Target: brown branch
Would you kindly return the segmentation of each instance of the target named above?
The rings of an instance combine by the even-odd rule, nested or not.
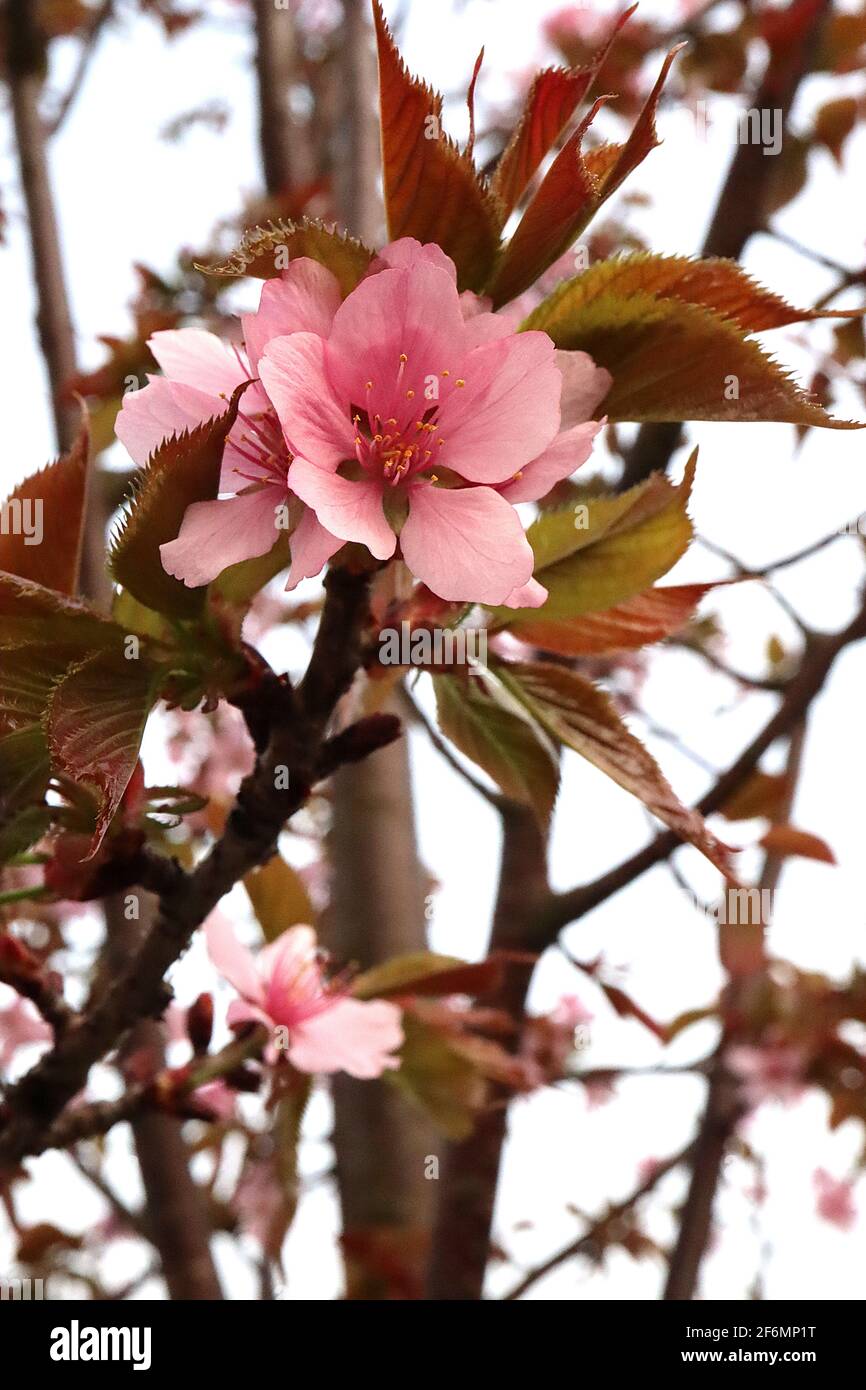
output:
[[[710,1238],[713,1208],[726,1150],[743,1110],[737,1084],[725,1067],[725,1049],[736,1036],[736,1030],[728,1026],[712,1063],[706,1101],[693,1156],[689,1190],[681,1212],[677,1238],[671,1255],[664,1296],[667,1301],[688,1301],[694,1297],[701,1264]],[[737,1018],[739,998],[766,967],[764,931],[754,933],[756,940],[739,941],[736,957],[720,942],[722,961],[731,978],[726,990],[728,1015]],[[790,816],[800,772],[805,738],[805,722],[801,719],[791,731],[786,766],[787,784],[779,817],[786,819]],[[761,890],[775,891],[785,863],[784,857],[767,852],[758,882]]]
[[[815,635],[808,642],[799,672],[791,681],[776,712],[739,757],[719,778],[698,804],[697,809],[704,815],[715,813],[742,784],[766,751],[777,739],[789,734],[801,721],[823,686],[838,655],[850,645],[866,637],[866,607],[865,603],[848,627],[833,636]],[[668,857],[682,841],[673,831],[664,831],[642,849],[591,883],[553,895],[535,923],[531,945],[533,949],[542,949],[553,942],[560,930],[579,919]]]
[[[664,1177],[691,1158],[697,1146],[694,1141],[684,1149],[658,1165],[650,1176],[626,1199],[610,1206],[581,1236],[557,1252],[540,1265],[525,1274],[515,1286],[503,1296],[503,1301],[514,1301],[519,1299],[533,1286],[552,1271],[573,1259],[583,1256],[591,1257],[604,1242],[606,1229],[629,1215],[640,1200],[654,1190]]]
[[[491,1230],[502,1148],[506,1136],[508,1091],[496,1087],[489,1106],[478,1120],[472,1134],[463,1142],[449,1144],[442,1160],[427,1293],[429,1300],[480,1301],[490,1248]],[[503,840],[499,886],[491,937],[491,949],[525,951],[541,904],[549,899],[546,841],[531,811],[524,807],[510,806],[503,811]],[[500,988],[484,1002],[511,1015],[518,1024],[521,1019],[533,969],[532,964],[513,965],[507,970]],[[519,1026],[514,1032],[513,1047],[519,1044]]]
[[[192,935],[228,890],[250,870],[272,857],[282,825],[304,804],[318,776],[323,733],[335,704],[348,687],[361,659],[360,627],[367,610],[368,577],[333,569],[326,578],[327,601],[299,710],[290,691],[281,717],[275,717],[267,748],[242,786],[222,837],[190,875],[169,860],[160,870],[160,909],[153,927],[124,969],[92,1004],[70,1024],[59,1043],[6,1095],[6,1122],[0,1132],[0,1164],[13,1164],[42,1144],[42,1137],[62,1109],[84,1085],[91,1066],[117,1044],[138,1019],[159,1016],[167,1003],[166,971],[189,945]]]
[[[45,131],[39,106],[46,49],[45,37],[39,28],[35,0],[7,0],[7,67],[21,180],[28,215],[31,256],[38,303],[37,329],[49,380],[58,444],[63,450],[71,446],[77,429],[77,413],[64,394],[64,388],[76,371],[75,338],[63,266],[57,219],[47,163]]]
[[[98,45],[99,39],[106,24],[113,15],[114,0],[105,0],[94,12],[81,39],[77,63],[69,84],[55,112],[48,131],[49,136],[53,137],[58,133],[82,89]]]
[[[297,39],[294,16],[288,8],[277,9],[273,0],[254,0],[256,45],[255,58],[259,100],[259,140],[265,184],[269,194],[277,195],[310,180],[313,176],[306,134],[294,117],[290,105],[291,86],[296,77],[297,59]]]

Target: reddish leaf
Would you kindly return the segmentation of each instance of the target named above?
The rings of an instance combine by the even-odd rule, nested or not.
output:
[[[790,788],[787,774],[770,774],[757,770],[750,775],[738,790],[718,810],[728,819],[734,821],[765,817],[774,821],[784,814]]]
[[[717,585],[708,583],[652,588],[615,607],[562,620],[545,620],[542,609],[537,621],[531,618],[510,626],[509,630],[523,641],[562,655],[598,655],[638,648],[660,641],[681,629],[691,616],[700,600]]]
[[[659,819],[684,840],[691,842],[726,876],[730,875],[729,850],[709,831],[700,813],[681,804],[651,754],[630,732],[606,694],[579,675],[563,667],[542,663],[519,663],[497,668],[501,679],[517,694],[540,724],[565,746],[570,747],[639,799]]]
[[[379,0],[373,2],[378,47],[384,190],[390,238],[409,236],[424,242],[435,242],[456,262],[460,289],[480,289],[488,278],[499,243],[500,220],[494,199],[477,174],[471,159],[446,136],[442,127],[442,97],[408,73],[386,23]]]
[[[90,443],[87,421],[84,417],[75,442],[68,453],[24,481],[0,507],[0,570],[37,582],[64,595],[73,595],[77,589],[85,511],[88,464]],[[26,524],[30,536],[24,535],[22,522]]]
[[[126,661],[116,654],[99,653],[72,667],[54,690],[46,712],[45,729],[53,769],[77,782],[97,788],[100,806],[89,858],[96,854],[137,765],[140,746],[148,716],[155,700],[161,674],[142,659]]]
[[[168,574],[161,563],[160,546],[176,538],[189,505],[217,497],[225,440],[236,418],[244,383],[234,391],[227,412],[193,429],[167,439],[152,455],[139,477],[137,490],[113,539],[109,562],[115,579],[146,607],[174,617],[195,618],[204,607],[207,588],[189,588]]]
[[[580,102],[584,99],[595,80],[619,32],[638,6],[634,5],[617,18],[609,38],[588,65],[569,69],[553,68],[539,73],[533,81],[522,115],[499,161],[490,188],[500,204],[504,218],[509,215],[547,154],[559,138]]]
[[[837,861],[831,849],[823,839],[789,824],[779,823],[771,826],[759,842],[763,848],[774,855],[803,857],[834,865]]]
[[[667,56],[658,79],[644,106],[626,143],[622,146],[606,146],[590,160],[582,154],[582,141],[598,110],[608,98],[599,98],[556,158],[529,205],[501,259],[488,290],[496,306],[504,304],[529,287],[574,241],[602,205],[659,142],[654,121],[656,107],[671,64],[680,48],[675,48]]]

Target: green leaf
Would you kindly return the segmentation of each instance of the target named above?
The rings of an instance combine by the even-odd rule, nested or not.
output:
[[[523,328],[546,330],[559,348],[584,350],[612,374],[614,384],[598,409],[612,421],[769,421],[844,429],[862,427],[856,423],[834,420],[799,388],[791,376],[753,340],[744,338],[738,325],[699,305],[672,298],[657,298],[644,290],[622,297],[614,289],[598,295],[570,315],[557,316],[556,302],[546,301],[525,321]]]
[[[606,693],[565,667],[543,663],[518,663],[498,668],[498,674],[550,734],[565,746],[573,749],[645,804],[651,812],[685,841],[694,844],[709,860],[726,874],[730,873],[729,852],[708,829],[701,815],[679,801],[651,754],[628,729]]]
[[[344,297],[354,289],[366,272],[374,253],[359,241],[316,220],[304,219],[297,223],[277,219],[266,228],[257,227],[246,232],[240,244],[223,264],[196,267],[203,272],[223,277],[251,276],[266,279],[277,276],[290,260],[307,256],[328,268],[338,280]]]
[[[49,760],[43,734],[39,724],[19,728],[0,739],[0,816],[5,817],[13,810],[35,799],[40,799],[44,794],[49,778]]]
[[[97,852],[135,769],[145,725],[165,673],[141,659],[127,661],[113,653],[99,653],[72,667],[54,689],[45,717],[44,726],[53,769],[77,783],[95,787],[99,794],[99,810],[89,858]]]
[[[213,582],[212,591],[231,604],[242,606],[250,602],[255,595],[290,563],[290,553],[288,536],[282,532],[269,552],[264,555],[239,562],[225,569]]]
[[[400,1054],[400,1069],[385,1073],[388,1082],[399,1089],[427,1114],[444,1134],[456,1142],[465,1139],[472,1132],[478,1112],[484,1103],[486,1084],[478,1069],[469,1061],[455,1052],[443,1035],[409,1013],[404,1011],[403,1024],[405,1039]]]
[[[674,485],[659,473],[624,494],[588,500],[574,508],[544,514],[530,527],[527,535],[536,557],[535,577],[548,589],[548,597],[542,609],[496,610],[497,627],[517,628],[524,622],[559,620],[610,609],[642,593],[672,568],[688,547],[694,530],[687,511],[697,460],[697,450],[687,463],[682,483]]]
[[[51,824],[51,812],[47,806],[31,805],[13,813],[6,820],[0,820],[0,866],[6,865],[12,859],[28,850],[44,836]],[[47,769],[47,758],[45,764]]]
[[[301,876],[278,853],[264,865],[246,875],[244,883],[258,921],[267,940],[274,941],[287,929],[297,924],[314,924],[317,915]]]
[[[249,383],[244,383],[236,389],[226,412],[192,430],[170,437],[156,450],[139,476],[135,494],[113,540],[109,560],[113,577],[145,607],[173,617],[191,619],[202,614],[208,587],[190,588],[164,571],[159,546],[176,539],[189,505],[217,498],[222,459],[227,435],[236,419],[242,393]]]
[[[451,676],[434,678],[439,724],[445,734],[465,756],[482,768],[508,798],[532,808],[542,827],[549,823],[558,790],[559,772],[558,762],[547,740],[528,718],[521,717],[522,712],[505,709],[474,683],[467,684]]]
[[[89,432],[85,415],[75,443],[65,455],[21,483],[2,506],[8,534],[0,534],[0,570],[24,579],[37,580],[46,587],[66,595],[74,594],[77,588],[84,525],[89,449]],[[26,522],[30,536],[24,534],[21,522]]]

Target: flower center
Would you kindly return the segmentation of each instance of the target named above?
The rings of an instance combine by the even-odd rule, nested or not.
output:
[[[425,376],[423,387],[408,384],[408,356],[403,352],[399,357],[395,382],[379,384],[369,379],[365,384],[365,404],[353,406],[355,456],[364,471],[395,487],[427,471],[431,472],[431,481],[437,481],[434,471],[436,455],[445,442],[438,423],[440,380],[450,378],[450,371]],[[389,413],[377,408],[386,393],[390,404]],[[461,379],[454,384],[461,387],[466,383]]]

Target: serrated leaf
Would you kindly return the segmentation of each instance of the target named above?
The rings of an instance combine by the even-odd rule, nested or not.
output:
[[[52,688],[78,654],[74,649],[32,645],[19,648],[13,653],[0,650],[0,735],[10,732],[40,721],[47,705]]]
[[[99,812],[88,859],[97,852],[137,765],[142,736],[164,674],[142,659],[127,661],[113,653],[99,653],[73,666],[55,687],[46,712],[44,725],[52,768],[78,784],[95,787],[99,795]]]
[[[821,318],[862,318],[863,310],[798,309],[756,282],[735,261],[719,258],[702,259],[645,252],[602,260],[586,268],[581,274],[561,284],[529,317],[524,328],[542,327],[555,338],[568,334],[587,306],[603,295],[612,294],[626,299],[638,293],[700,305],[722,318],[730,320],[748,334]]]
[[[482,768],[508,798],[532,808],[540,824],[545,827],[549,822],[558,791],[559,771],[558,762],[546,740],[527,718],[502,707],[474,684],[464,684],[453,677],[438,677],[434,679],[439,726],[461,753]]]
[[[396,957],[367,970],[355,978],[352,985],[352,996],[364,1000],[403,994],[440,996],[457,993],[472,995],[483,993],[492,988],[501,975],[501,964],[493,958],[479,963],[469,963],[456,957],[446,956],[427,951],[420,951]]]
[[[246,875],[243,881],[257,919],[267,940],[274,941],[287,929],[297,924],[314,924],[317,915],[305,885],[299,873],[277,853],[263,866]]]
[[[716,585],[707,583],[650,588],[621,604],[605,610],[559,620],[546,618],[528,619],[509,626],[509,630],[523,641],[548,651],[570,656],[604,655],[639,648],[662,640],[681,630],[701,600]]]
[[[573,749],[638,799],[658,818],[684,840],[693,844],[726,875],[730,874],[729,851],[709,830],[700,814],[681,803],[648,750],[629,730],[607,695],[582,677],[564,667],[543,663],[518,663],[498,668],[498,673],[547,731],[565,746]]]
[[[730,422],[769,421],[842,429],[861,428],[860,424],[833,419],[804,393],[791,376],[753,340],[743,338],[740,327],[699,305],[639,292],[624,298],[612,291],[597,296],[566,322],[547,323],[543,305],[525,321],[524,328],[544,328],[560,348],[584,350],[613,375],[612,389],[598,408],[613,422],[713,420]]]
[[[73,647],[81,651],[90,648],[115,645],[122,639],[122,634],[114,624],[86,605],[30,580],[0,572],[0,649],[33,644],[54,644]]]
[[[77,588],[85,514],[89,449],[88,423],[84,416],[77,438],[69,451],[57,460],[23,481],[0,507],[3,522],[0,537],[0,570],[38,582],[65,595],[75,594]],[[29,537],[23,533],[22,520],[28,521]]]
[[[225,439],[236,419],[241,396],[248,382],[235,389],[226,412],[195,428],[170,437],[154,452],[138,479],[136,492],[114,537],[108,561],[114,578],[146,607],[176,618],[196,618],[204,607],[208,587],[189,588],[166,572],[160,556],[160,546],[176,539],[189,505],[217,498]]]
[[[602,67],[619,32],[631,16],[636,5],[616,18],[609,38],[589,63],[581,67],[547,69],[537,74],[531,86],[519,121],[498,163],[491,182],[491,190],[506,218],[510,214],[547,154],[558,140],[577,107],[587,94]]]
[[[236,250],[222,264],[196,267],[206,273],[226,277],[249,276],[266,279],[276,276],[283,267],[284,261],[306,256],[327,267],[337,278],[344,297],[354,289],[366,272],[374,253],[356,239],[316,220],[304,219],[297,223],[280,220],[270,222],[267,228],[258,227],[248,230]]]
[[[493,198],[476,171],[471,158],[459,150],[442,129],[442,96],[408,73],[385,20],[379,0],[374,0],[374,15],[378,53],[384,192],[390,239],[413,236],[423,243],[435,242],[456,262],[459,288],[480,290],[489,276],[498,247],[501,216]]]
[[[600,153],[585,157],[582,147],[585,135],[607,97],[599,98],[556,157],[502,254],[487,291],[497,308],[528,289],[574,242],[606,200],[618,189],[625,179],[659,143],[655,127],[655,112],[664,83],[678,48],[668,53],[658,78],[624,146],[605,145]]]
[[[549,591],[543,609],[496,610],[497,627],[511,627],[525,622],[561,620],[607,610],[640,594],[670,570],[687,549],[694,531],[687,510],[698,455],[695,450],[688,463],[682,483],[673,486],[661,473],[623,494],[588,501],[578,520],[587,520],[587,527],[575,527],[575,510],[544,514],[529,528],[528,537],[537,557],[535,576]]]

